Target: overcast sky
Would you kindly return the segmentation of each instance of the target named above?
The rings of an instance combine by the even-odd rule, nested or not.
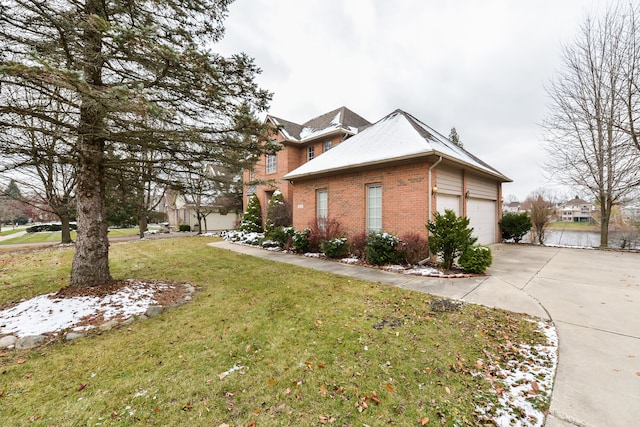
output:
[[[546,154],[543,148],[543,133],[539,125],[547,113],[547,97],[544,88],[561,66],[562,45],[571,44],[587,14],[599,14],[610,1],[582,0],[491,1],[463,0],[238,0],[230,6],[225,38],[215,49],[223,55],[245,51],[264,72],[257,78],[260,85],[274,94],[269,114],[300,123],[344,105],[373,123],[400,107],[447,137],[454,125],[466,149],[487,162],[514,181],[503,186],[504,196],[515,195],[520,201],[538,187],[555,188],[541,176]],[[572,189],[556,189],[572,196]]]

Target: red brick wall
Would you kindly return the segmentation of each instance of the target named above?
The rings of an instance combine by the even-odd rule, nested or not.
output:
[[[307,147],[313,144],[315,157],[323,154],[323,146],[325,139],[319,139],[318,141],[304,146],[287,143],[283,144],[283,149],[277,152],[277,168],[276,173],[266,174],[266,156],[263,155],[254,167],[254,180],[272,180],[273,185],[259,185],[256,189],[256,193],[260,201],[263,213],[263,222],[266,218],[266,212],[268,200],[264,193],[271,193],[277,188],[282,192],[285,202],[291,202],[293,199],[294,186],[287,181],[283,179],[283,176],[307,162]],[[342,141],[342,135],[337,135],[332,138],[332,147],[334,147]],[[243,200],[243,207],[245,211],[250,196],[245,193]],[[250,172],[246,170],[243,175],[244,182],[249,182]],[[274,136],[275,141],[282,142],[283,140],[281,133]]]
[[[400,236],[408,232],[416,232],[427,238],[427,232],[425,228],[428,218],[428,183],[427,176],[430,163],[424,162],[346,174],[336,177],[298,181],[294,183],[293,209],[294,227],[301,230],[316,218],[316,190],[326,188],[328,192],[328,216],[339,221],[350,236],[366,231],[366,186],[369,184],[382,183],[382,226],[384,231]]]

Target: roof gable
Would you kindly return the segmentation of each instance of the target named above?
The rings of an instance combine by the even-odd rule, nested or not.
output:
[[[300,142],[302,143],[339,131],[353,135],[357,134],[360,130],[372,124],[354,112],[344,106],[309,120],[302,125],[272,116],[267,116],[267,119],[272,121],[275,125],[280,127],[280,130],[286,140],[294,142]]]
[[[284,179],[293,179],[347,169],[430,155],[439,155],[455,162],[461,163],[494,176],[505,182],[510,180],[495,169],[490,166],[437,132],[411,115],[401,110],[396,110],[334,148],[285,175]]]

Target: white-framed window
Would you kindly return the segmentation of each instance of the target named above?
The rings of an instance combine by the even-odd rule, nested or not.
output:
[[[326,219],[328,215],[328,193],[327,189],[320,189],[316,191],[316,217],[320,219],[321,218]]]
[[[277,169],[277,158],[275,154],[267,154],[266,157],[266,173],[269,174],[276,173]]]
[[[378,232],[382,231],[382,184],[369,184],[366,188],[367,225],[367,230],[370,232]]]
[[[312,160],[315,156],[314,151],[314,146],[309,146],[307,149],[307,161],[308,161]]]
[[[325,141],[323,145],[323,152],[325,152],[329,151],[332,147],[332,141],[330,140],[326,141]]]

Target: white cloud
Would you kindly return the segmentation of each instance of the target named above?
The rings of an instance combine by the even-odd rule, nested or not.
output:
[[[399,107],[406,110],[445,135],[455,125],[466,148],[514,180],[513,184],[506,184],[504,194],[516,194],[521,199],[534,189],[547,185],[540,176],[540,167],[545,157],[539,125],[546,113],[545,85],[559,66],[562,45],[571,43],[587,12],[599,11],[604,7],[602,2],[588,2],[580,0],[521,2],[502,0],[487,1],[385,0],[239,0],[230,7],[225,40],[215,48],[224,54],[242,51],[255,58],[264,73],[258,80],[261,86],[275,93],[270,113],[299,123],[343,105],[374,122]]]

